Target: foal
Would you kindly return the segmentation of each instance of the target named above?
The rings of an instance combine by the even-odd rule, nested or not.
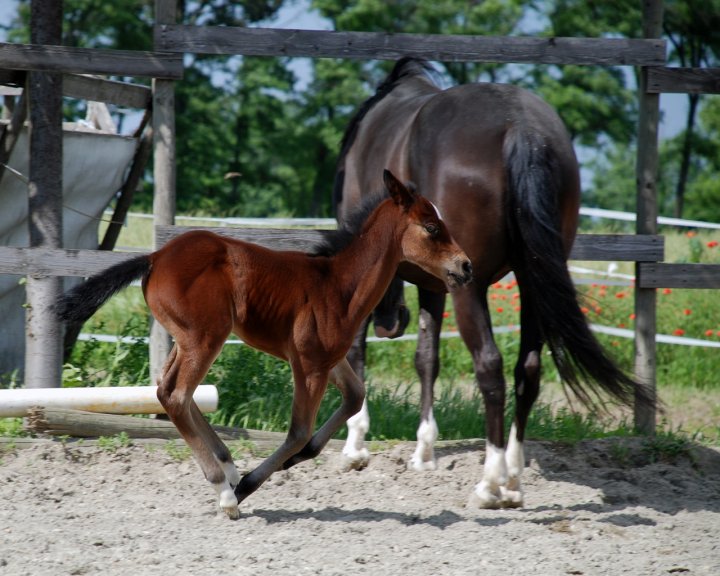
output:
[[[219,506],[231,519],[239,518],[238,504],[254,491],[274,472],[316,456],[336,431],[361,408],[365,394],[364,385],[344,358],[360,325],[379,302],[402,261],[413,263],[453,288],[472,280],[471,262],[451,236],[433,204],[402,183],[386,170],[384,174],[385,196],[353,230],[337,230],[315,255],[292,251],[280,252],[202,231],[187,232],[158,250],[112,267],[67,293],[58,303],[58,314],[63,320],[85,321],[116,292],[140,277],[147,304],[155,318],[176,340],[158,383],[158,399],[192,451],[205,476],[217,492]],[[254,470],[240,478],[229,451],[209,425],[192,399],[195,389],[207,373],[231,331],[253,347],[290,362],[295,383],[290,430],[280,447]],[[330,378],[343,394],[342,405],[313,436],[318,409]]]

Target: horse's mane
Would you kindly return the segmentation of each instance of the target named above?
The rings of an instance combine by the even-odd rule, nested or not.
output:
[[[422,76],[432,80],[432,74],[437,71],[425,60],[412,57],[402,57],[395,65],[390,73],[378,87],[374,95],[365,101],[350,121],[342,139],[338,163],[342,162],[356,137],[359,124],[371,109],[386,96],[405,78]]]
[[[423,77],[433,80],[433,74],[438,72],[425,60],[412,57],[402,57],[395,65],[390,73],[377,88],[375,94],[366,100],[351,119],[342,138],[340,151],[337,163],[338,168],[333,185],[333,206],[335,210],[342,200],[342,192],[344,184],[344,171],[342,167],[345,159],[356,138],[360,123],[371,109],[387,95],[403,80],[412,77]]]
[[[344,250],[358,235],[369,216],[380,203],[389,197],[387,191],[383,189],[374,193],[364,197],[362,201],[355,210],[346,217],[336,230],[326,231],[322,240],[311,249],[309,253],[312,256],[332,256]]]

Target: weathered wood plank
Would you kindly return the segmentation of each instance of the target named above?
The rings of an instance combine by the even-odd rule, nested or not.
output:
[[[223,236],[255,243],[276,250],[292,250],[309,251],[322,240],[327,231],[307,229],[257,228],[202,227],[159,226],[155,227],[156,235],[156,245],[161,246],[171,239],[186,232],[194,230],[206,230]]]
[[[580,234],[576,238],[570,257],[573,260],[606,261],[618,261],[655,262],[664,260],[664,237],[660,235],[628,235]]]
[[[63,74],[63,96],[96,101],[136,108],[147,108],[151,98],[151,89],[147,86],[115,81],[91,76],[75,74]],[[23,86],[25,79],[25,72],[20,70],[0,70],[0,85]]]
[[[90,276],[108,267],[138,255],[140,253],[99,251],[95,250],[73,250],[53,249],[40,247],[34,248],[20,248],[0,246],[0,273],[6,274],[44,276]]]
[[[647,71],[647,85],[646,89],[648,93],[681,93],[704,94],[720,94],[720,68],[685,68],[651,67]]]
[[[229,27],[164,25],[155,27],[155,46],[165,51],[216,54],[236,54],[262,56],[285,56],[378,59],[394,60],[404,56],[412,56],[441,61],[522,62],[553,64],[618,65],[660,66],[665,64],[665,44],[663,40],[506,37],[372,33]]]
[[[0,247],[0,273],[26,275],[90,276],[112,265],[136,256],[142,252],[116,252],[89,250],[65,250],[57,249]],[[653,262],[663,259],[663,248],[664,240],[662,236],[606,235],[578,235],[571,256],[573,260],[604,261],[630,261]],[[256,243],[272,249],[308,251],[324,238],[328,231],[310,229],[259,228],[157,226],[156,239],[158,247],[182,233],[192,230],[206,230],[230,237]]]
[[[0,43],[0,68],[83,74],[99,74],[180,79],[183,75],[183,66],[182,55],[169,53],[121,50],[76,48],[62,46]]]
[[[712,289],[720,288],[720,265],[704,264],[649,263],[640,263],[638,267],[638,285],[642,288],[679,288]]]
[[[65,96],[108,103],[123,106],[144,109],[149,106],[152,95],[150,87],[142,85],[115,81],[89,76],[69,74],[63,76],[63,92]]]

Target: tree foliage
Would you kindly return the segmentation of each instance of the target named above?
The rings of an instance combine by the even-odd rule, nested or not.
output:
[[[248,58],[208,55],[186,55],[185,77],[176,84],[177,173],[178,209],[186,213],[265,216],[276,215],[330,215],[335,162],[344,128],[359,103],[369,96],[394,63],[390,62],[328,59]],[[476,81],[513,82],[537,92],[554,106],[566,123],[577,146],[594,151],[586,167],[593,173],[584,201],[610,208],[634,209],[634,155],[637,124],[636,79],[633,69],[583,66],[515,65],[476,63],[437,64],[446,85]],[[522,35],[639,38],[642,34],[641,5],[634,0],[607,2],[599,0],[484,0],[470,3],[458,0],[301,0],[340,30],[431,34]],[[660,213],[720,220],[720,135],[720,105],[717,97],[689,95],[685,129],[661,145]],[[142,50],[152,50],[153,0],[127,0],[116,4],[93,0],[64,0],[64,45]],[[720,53],[720,0],[669,0],[665,2],[664,35],[669,40],[671,62],[681,66],[717,66]],[[178,0],[177,22],[190,25],[272,26],[278,10],[296,0],[193,1]],[[29,0],[20,1],[18,15],[5,29],[11,42],[28,42]],[[137,196],[137,208],[150,208],[152,184],[149,172],[144,192]],[[82,103],[67,103],[68,117],[82,113]]]

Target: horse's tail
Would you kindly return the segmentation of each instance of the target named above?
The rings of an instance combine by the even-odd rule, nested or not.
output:
[[[135,280],[146,277],[151,268],[151,261],[149,255],[144,255],[124,261],[111,267],[87,280],[60,297],[56,305],[56,313],[60,319],[69,322],[84,322],[89,318],[112,296]]]
[[[520,279],[525,283],[523,306],[532,305],[543,341],[548,345],[562,380],[584,404],[593,405],[599,390],[603,390],[619,401],[629,405],[634,401],[652,405],[653,397],[647,388],[625,374],[607,354],[592,333],[578,303],[576,291],[567,267],[565,250],[560,229],[560,215],[557,202],[559,188],[556,159],[552,150],[537,133],[516,131],[509,135],[503,151],[507,168],[509,229],[511,238],[512,265]]]

